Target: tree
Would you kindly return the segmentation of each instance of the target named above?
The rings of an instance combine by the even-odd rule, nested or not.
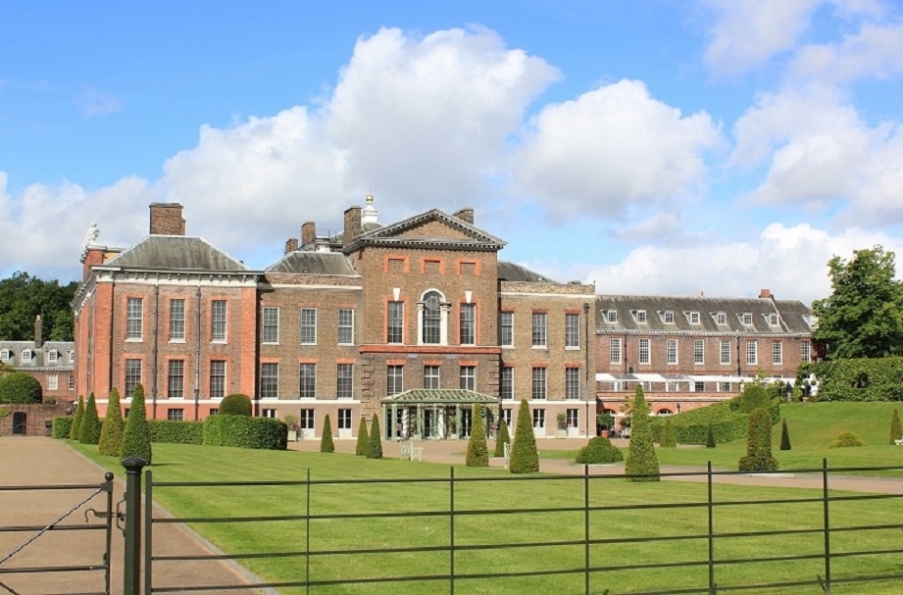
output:
[[[530,410],[526,400],[521,400],[516,424],[515,435],[510,455],[509,467],[510,473],[521,474],[539,472],[539,457],[532,425]]]
[[[114,387],[111,391],[108,399],[108,403],[99,441],[99,454],[106,456],[117,456],[121,453],[124,429],[124,422],[122,415],[118,390]]]
[[[709,418],[706,440],[706,448],[716,448],[716,441],[714,431],[714,427],[713,420]]]
[[[666,419],[665,424],[662,430],[660,441],[660,448],[677,448],[677,436],[675,430],[671,424],[670,419]]]
[[[769,472],[776,471],[779,466],[777,460],[772,456],[771,433],[771,416],[765,408],[758,408],[751,412],[748,419],[747,454],[739,460],[739,470],[745,472]]]
[[[29,374],[24,372],[13,372],[0,377],[0,403],[30,404],[41,403],[43,398],[41,385],[39,381]]]
[[[135,456],[144,459],[149,466],[152,461],[152,453],[150,429],[146,417],[145,400],[143,386],[139,383],[135,387],[124,432],[122,448],[120,455],[124,458]]]
[[[369,459],[381,459],[383,456],[383,452],[381,440],[381,433],[378,415],[373,414],[366,455]]]
[[[365,417],[361,416],[359,427],[355,452],[356,456],[367,456],[369,441],[369,436]]]
[[[782,420],[782,428],[781,437],[780,450],[785,451],[791,450],[791,443],[788,429],[786,420]]]
[[[97,410],[95,397],[93,391],[89,396],[85,409],[85,413],[79,433],[79,442],[83,444],[98,444],[100,436],[101,428]]]
[[[16,272],[10,277],[0,281],[0,340],[30,340],[34,338],[34,324],[36,316],[40,315],[42,323],[42,340],[73,341],[74,317],[70,304],[74,298],[79,283],[73,282],[61,286],[58,280],[45,281],[23,272]]]
[[[80,432],[82,421],[84,417],[85,408],[83,396],[79,396],[72,425],[70,431],[69,439],[78,440],[80,436]]]
[[[856,250],[852,260],[847,261],[835,255],[828,263],[833,291],[829,297],[812,302],[813,314],[818,317],[818,328],[814,335],[815,339],[826,343],[828,359],[873,358],[897,355],[903,355],[903,284],[895,279],[895,254],[884,250],[880,245],[869,249]]]
[[[500,420],[499,429],[494,452],[494,457],[499,458],[504,457],[504,444],[510,444],[510,437],[507,425],[504,419]]]
[[[466,455],[466,466],[471,467],[488,467],[489,463],[489,458],[485,430],[482,418],[482,409],[480,405],[474,404],[472,410],[472,419],[471,430]]]
[[[890,439],[889,443],[893,445],[898,440],[903,439],[903,427],[901,427],[901,421],[897,410],[895,407],[893,414],[891,422],[890,431]]]
[[[632,421],[631,426],[631,434],[627,458],[625,464],[625,473],[629,476],[628,481],[639,482],[660,481],[659,471],[660,473],[659,463],[655,451],[652,431],[648,415],[648,408],[646,403],[642,386],[637,384],[634,397],[630,405]]]
[[[333,453],[335,450],[332,434],[330,418],[328,414],[325,416],[320,446],[320,452],[327,453]]]

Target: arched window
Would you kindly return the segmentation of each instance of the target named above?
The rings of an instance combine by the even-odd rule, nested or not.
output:
[[[421,344],[447,344],[448,323],[447,322],[450,305],[445,300],[444,296],[438,290],[429,290],[423,294],[422,298],[418,305],[420,311],[419,322],[419,336]]]

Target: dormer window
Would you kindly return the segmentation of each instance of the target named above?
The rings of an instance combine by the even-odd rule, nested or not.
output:
[[[673,311],[668,310],[662,312],[662,319],[664,323],[669,324],[673,324],[674,322],[674,315]]]
[[[9,361],[11,358],[10,350],[8,349],[3,349],[1,350],[0,351],[0,361]]]
[[[47,355],[48,359],[47,358],[48,363],[54,363],[58,361],[58,357],[59,353],[58,351],[54,349],[55,350],[50,350]]]
[[[775,313],[771,313],[773,314],[769,314],[769,324],[774,327],[779,325],[780,319],[779,320],[779,315]]]
[[[617,323],[618,321],[618,315],[616,310],[610,310],[606,312],[606,316],[607,322],[612,323]]]
[[[716,324],[721,325],[726,325],[727,323],[727,317],[725,313],[723,312],[718,312],[715,314],[715,318]]]
[[[31,349],[24,349],[22,352],[22,356],[21,358],[23,362],[30,361],[32,360],[33,352]]]
[[[644,310],[639,310],[635,312],[635,318],[637,323],[645,324],[647,322],[646,317],[646,311]]]
[[[69,361],[70,363],[74,363],[76,359],[76,355],[74,350],[70,350],[68,353]]]
[[[752,314],[750,313],[744,313],[742,314],[741,315],[741,321],[743,325],[748,326],[752,326],[753,320]]]
[[[688,317],[690,324],[696,325],[700,324],[700,316],[699,312],[690,312],[688,313]]]

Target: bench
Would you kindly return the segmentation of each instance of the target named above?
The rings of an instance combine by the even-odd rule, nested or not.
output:
[[[903,438],[899,439],[895,439],[894,441],[897,446],[903,446]]]
[[[422,460],[423,447],[415,447],[412,442],[408,441],[400,442],[400,458],[403,460]]]

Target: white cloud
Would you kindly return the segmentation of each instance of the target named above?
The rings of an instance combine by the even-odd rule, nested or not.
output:
[[[705,51],[705,61],[715,74],[722,75],[733,75],[740,74],[763,64],[776,54],[792,49],[809,26],[811,15],[824,0],[707,0],[707,4],[716,12],[716,20],[709,32],[710,42]]]
[[[82,85],[79,93],[76,99],[76,103],[83,115],[89,117],[104,115],[121,111],[123,106],[121,99],[115,96],[104,93],[92,87]]]
[[[790,66],[789,70],[792,77],[826,82],[843,83],[868,78],[886,79],[903,73],[903,25],[898,23],[890,25],[881,25],[866,23],[855,34],[846,36],[838,43],[814,44],[802,47]]]
[[[647,245],[634,249],[620,263],[604,266],[587,266],[582,274],[585,281],[597,280],[596,292],[601,294],[694,295],[703,294],[714,297],[756,297],[760,289],[767,288],[779,299],[798,299],[809,305],[812,300],[826,297],[831,290],[826,263],[836,254],[848,259],[855,250],[881,244],[888,250],[903,254],[903,239],[852,228],[834,235],[806,224],[788,227],[780,223],[773,223],[765,228],[757,238],[747,241],[725,239],[719,242],[708,240],[687,246],[659,246]]]
[[[720,141],[720,132],[705,111],[684,117],[681,111],[653,98],[643,82],[623,80],[582,95],[575,100],[546,107],[533,121],[519,153],[515,156],[513,169],[516,181],[527,193],[540,198],[552,214],[560,217],[591,214],[598,217],[624,214],[631,206],[663,202],[703,184],[706,170],[702,154]]]

